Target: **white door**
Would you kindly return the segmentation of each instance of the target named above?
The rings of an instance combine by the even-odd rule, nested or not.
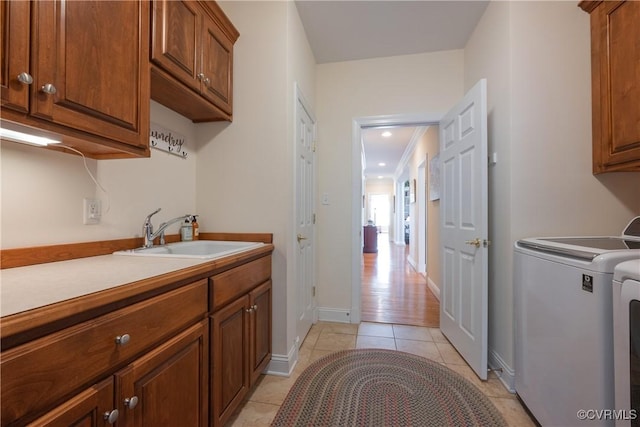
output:
[[[296,86],[296,141],[295,154],[296,158],[295,195],[296,240],[297,326],[296,333],[301,345],[313,322],[315,283],[314,250],[314,233],[315,215],[314,210],[315,190],[314,158],[315,144],[315,121],[298,88]]]
[[[440,123],[441,223],[441,274],[440,327],[443,333],[474,370],[481,379],[487,379],[488,267],[488,254],[487,127],[486,80],[479,81],[451,111],[447,113]]]

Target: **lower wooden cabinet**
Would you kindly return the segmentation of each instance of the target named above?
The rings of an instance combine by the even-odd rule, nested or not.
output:
[[[112,378],[108,378],[83,392],[28,425],[30,427],[79,426],[91,427],[108,426],[110,419],[115,422],[118,416],[118,412],[114,406],[114,387]]]
[[[271,359],[271,281],[267,280],[247,294],[238,298],[213,314],[211,324],[211,353],[212,357],[211,388],[212,425],[223,426],[240,404]]]
[[[107,426],[115,423],[119,426],[130,426],[141,427],[146,426],[205,427],[208,423],[208,320],[203,320],[133,362],[107,379],[72,398],[30,424],[30,426]]]
[[[120,412],[118,425],[141,427],[146,426],[205,427],[208,423],[208,376],[209,372],[208,345],[208,320],[203,320],[135,361],[114,375],[117,406]]]
[[[1,394],[0,426],[80,426],[155,427],[159,426],[188,427],[222,426],[239,406],[271,359],[271,255],[234,266],[208,279],[195,277],[192,282],[106,313],[87,321],[77,323],[19,345],[3,350],[0,356]],[[211,301],[219,301],[215,309]]]

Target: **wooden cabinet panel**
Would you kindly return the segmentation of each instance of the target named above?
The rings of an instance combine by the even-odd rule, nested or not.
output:
[[[72,1],[2,1],[2,126],[59,140],[93,158],[117,158],[149,155],[150,76],[149,71],[149,3],[144,1],[106,2],[98,0]],[[30,75],[33,83],[26,85],[20,82],[18,76],[23,73]]]
[[[249,297],[245,296],[235,301],[213,314],[211,328],[212,338],[211,342],[212,366],[212,417],[214,426],[222,426],[242,401],[249,389],[249,375],[247,362],[249,355],[249,343],[248,339],[249,327]]]
[[[200,51],[201,13],[196,1],[190,1],[158,0],[153,2],[152,33],[152,45],[151,60],[181,82],[196,91],[200,91],[200,83],[197,79],[199,60],[197,56]]]
[[[195,122],[231,120],[232,116],[233,46],[239,34],[217,4],[213,1],[167,0],[154,0],[151,27],[152,50],[151,55],[151,98]]]
[[[162,426],[189,427],[205,427],[209,424],[208,413],[208,320],[203,320],[135,361],[115,375],[116,389],[116,398],[120,414],[118,421],[119,426],[151,427]],[[132,408],[124,402],[126,398],[132,401],[135,396],[137,404]]]
[[[202,280],[195,283],[111,313],[3,352],[0,363],[1,389],[1,413],[2,425],[18,420],[28,413],[46,407],[84,384],[89,384],[120,363],[124,363],[159,341],[205,316],[208,308],[207,299],[207,280]],[[128,342],[119,345],[116,338],[128,335]],[[48,378],[43,383],[42,378]]]
[[[251,328],[250,335],[250,373],[251,377],[250,384],[254,384],[267,366],[271,359],[272,315],[272,283],[270,280],[255,289],[250,293],[251,320],[250,323]]]
[[[640,24],[640,1],[607,1],[605,2],[581,2],[580,6],[591,14],[592,72],[593,172],[598,173],[614,171],[640,171],[640,84]]]
[[[139,136],[148,132],[148,108],[138,109],[148,103],[148,69],[143,58],[148,57],[148,23],[148,2],[104,2],[100,1],[62,2],[33,2],[36,23],[33,50],[34,74],[32,115],[73,128],[105,137],[113,138],[131,145],[145,147],[149,142]],[[56,92],[48,95],[42,88],[52,84]]]
[[[60,426],[105,427],[110,425],[105,418],[105,414],[110,414],[114,409],[114,387],[113,380],[110,376],[109,378],[81,393],[71,399],[28,425],[28,427],[55,427]]]
[[[269,279],[271,275],[271,256],[264,257],[214,276],[210,279],[212,286],[210,294],[212,312],[216,310],[240,296],[247,293],[253,288]]]
[[[232,79],[233,57],[233,43],[229,40],[215,23],[208,18],[203,21],[204,30],[203,35],[203,48],[202,71],[204,75],[203,88],[203,96],[219,107],[228,114],[232,114]]]
[[[2,107],[26,113],[29,108],[29,84],[18,81],[18,76],[22,73],[26,73],[30,76],[29,58],[30,26],[30,2],[24,1],[13,1],[1,0],[0,5],[0,21],[3,27],[0,31],[1,61],[0,77],[1,99]]]

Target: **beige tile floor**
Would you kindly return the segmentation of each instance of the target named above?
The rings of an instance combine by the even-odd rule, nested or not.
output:
[[[482,383],[471,369],[437,328],[371,323],[362,323],[358,325],[320,322],[313,326],[300,349],[300,358],[290,378],[263,374],[254,390],[227,425],[235,427],[252,427],[269,426],[295,380],[308,365],[319,358],[334,351],[358,348],[377,348],[394,349],[418,355],[441,363],[464,376],[477,386],[494,404],[502,414],[509,426],[526,427],[535,425],[514,395],[508,392],[493,372],[488,381]]]

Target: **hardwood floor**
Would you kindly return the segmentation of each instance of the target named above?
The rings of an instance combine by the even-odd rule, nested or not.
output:
[[[363,322],[370,322],[389,323],[433,327],[439,327],[439,302],[434,295],[428,288],[425,277],[416,272],[407,261],[409,246],[398,246],[388,241],[388,234],[378,234],[378,253],[363,253],[362,282],[361,290],[362,308],[361,318]]]

